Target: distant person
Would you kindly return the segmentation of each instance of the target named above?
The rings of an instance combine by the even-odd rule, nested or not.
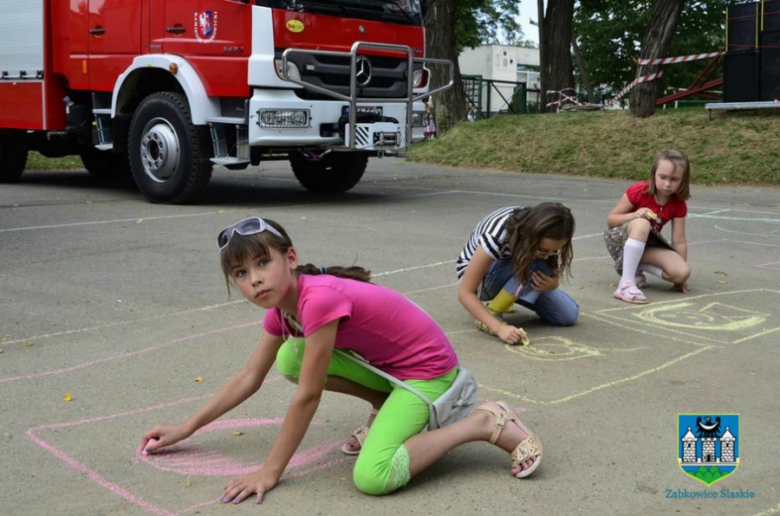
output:
[[[517,303],[535,312],[544,321],[555,326],[566,326],[575,324],[579,314],[579,305],[559,287],[562,276],[569,271],[573,253],[571,240],[575,229],[575,222],[570,209],[559,203],[543,203],[528,207],[505,207],[490,213],[477,224],[457,260],[456,268],[459,281],[458,300],[475,319],[476,326],[481,330],[511,345],[528,343],[528,336],[522,329],[505,323],[501,317]]]
[[[432,97],[428,97],[428,100],[426,104],[426,109],[424,122],[425,124],[423,133],[425,139],[435,139],[437,136],[437,129],[435,108]]]
[[[614,266],[621,279],[613,296],[627,303],[645,304],[649,301],[640,289],[646,287],[646,278],[642,272],[647,272],[672,283],[674,289],[684,293],[688,292],[688,281],[691,271],[687,261],[687,243],[685,229],[685,218],[687,214],[687,201],[690,197],[689,189],[690,167],[687,155],[682,150],[668,149],[658,153],[651,170],[649,180],[638,182],[629,187],[616,205],[607,216],[608,229],[603,233],[607,247],[614,261]],[[672,241],[670,245],[660,232],[670,220],[672,229]]]
[[[299,264],[297,252],[285,230],[276,222],[254,217],[239,221],[220,232],[217,239],[223,272],[229,285],[235,286],[247,300],[265,310],[263,336],[248,362],[207,404],[179,425],[157,425],[143,436],[142,449],[147,453],[157,452],[186,438],[248,399],[260,389],[275,361],[282,376],[297,384],[278,436],[260,470],[230,481],[223,490],[221,501],[238,503],[255,493],[257,504],[275,487],[306,434],[325,390],[348,394],[371,403],[377,411],[362,441],[353,443],[358,456],[353,472],[354,485],[365,494],[380,495],[395,491],[451,449],[468,442],[486,440],[513,454],[512,475],[526,478],[538,468],[543,454],[540,442],[503,403],[485,402],[460,421],[428,432],[429,407],[423,400],[334,350],[353,350],[374,366],[412,386],[434,401],[451,386],[458,372],[458,357],[442,329],[421,308],[396,291],[369,282],[370,273],[361,267],[320,267]]]
[[[476,107],[472,105],[469,109],[467,116],[467,120],[470,122],[474,122],[477,118],[477,112]]]

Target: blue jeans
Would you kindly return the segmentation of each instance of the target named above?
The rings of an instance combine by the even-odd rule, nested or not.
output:
[[[523,285],[512,273],[510,260],[501,259],[493,262],[483,278],[479,291],[479,298],[483,301],[492,300],[502,289],[515,295],[517,303],[535,312],[541,319],[550,324],[558,326],[569,326],[575,323],[579,314],[579,305],[567,294],[559,288],[551,291],[538,291],[530,285]],[[548,273],[549,267],[545,261],[540,259],[535,259],[530,270],[530,275],[537,270]]]

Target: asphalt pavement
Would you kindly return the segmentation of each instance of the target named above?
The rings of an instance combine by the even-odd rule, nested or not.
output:
[[[646,307],[629,305],[611,298],[617,279],[602,238],[606,216],[630,182],[433,167],[388,159],[372,160],[364,180],[350,193],[333,197],[308,194],[283,162],[243,171],[216,170],[206,200],[197,206],[149,205],[130,182],[102,183],[81,172],[27,172],[19,184],[0,186],[0,451],[0,515],[67,515],[320,514],[428,515],[515,514],[544,515],[772,514],[780,512],[778,416],[780,412],[780,188],[693,186],[687,228],[692,275],[689,295],[668,291],[668,285],[651,276]],[[224,506],[216,501],[228,479],[259,466],[272,445],[295,387],[274,373],[256,396],[167,455],[139,457],[140,436],[157,422],[181,422],[222,386],[247,360],[261,334],[262,311],[227,292],[218,261],[215,237],[224,226],[251,214],[277,220],[289,231],[303,261],[318,265],[359,264],[373,271],[375,281],[406,294],[435,318],[450,337],[459,356],[480,381],[480,398],[506,400],[543,441],[545,454],[540,469],[528,480],[513,479],[508,455],[485,443],[472,443],[451,452],[399,492],[382,498],[360,494],[350,481],[353,460],[338,448],[369,414],[365,403],[327,392],[305,440],[282,481],[261,505]],[[549,200],[566,203],[576,215],[573,278],[562,286],[582,307],[579,322],[570,328],[548,327],[521,307],[509,318],[530,333],[532,347],[510,347],[479,331],[456,299],[455,260],[477,220],[495,208]],[[731,474],[710,485],[683,473],[677,461],[685,414],[730,420],[740,462]]]

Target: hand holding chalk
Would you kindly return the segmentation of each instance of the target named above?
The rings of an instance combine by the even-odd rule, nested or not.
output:
[[[152,451],[147,449],[150,444],[156,443],[159,440],[156,438],[151,438],[145,442],[142,449],[141,454],[144,456],[148,456]]]

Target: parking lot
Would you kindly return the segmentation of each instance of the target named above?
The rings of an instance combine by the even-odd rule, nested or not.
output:
[[[4,514],[300,514],[654,514],[771,514],[780,512],[778,415],[780,410],[780,188],[692,186],[687,229],[692,277],[688,296],[670,291],[663,281],[650,277],[649,306],[626,305],[610,296],[618,279],[602,239],[606,216],[629,182],[432,167],[388,159],[371,161],[363,181],[350,193],[335,197],[311,195],[298,185],[285,162],[245,171],[215,170],[207,199],[197,207],[148,204],[131,184],[98,184],[84,172],[27,172],[19,184],[0,186],[0,396],[3,406],[0,481]],[[480,398],[506,400],[544,443],[545,457],[536,475],[523,481],[509,476],[510,457],[485,443],[474,443],[455,450],[396,494],[376,499],[359,493],[351,483],[352,459],[338,449],[368,415],[369,405],[333,393],[326,394],[305,440],[281,483],[261,505],[221,506],[218,501],[223,485],[238,473],[259,466],[272,445],[294,387],[274,373],[256,396],[195,437],[175,455],[142,457],[137,454],[142,434],[157,422],[182,422],[245,363],[261,334],[262,312],[227,290],[219,266],[216,235],[225,226],[250,214],[277,220],[288,230],[304,263],[336,265],[356,263],[372,270],[375,281],[404,293],[431,314],[450,337],[459,356],[480,381]],[[544,327],[522,308],[510,317],[530,334],[532,347],[510,347],[479,331],[456,299],[455,260],[477,220],[500,206],[536,204],[547,199],[566,203],[576,216],[573,277],[563,288],[581,305],[579,324],[569,328]],[[679,413],[740,414],[739,467],[731,476],[709,487],[681,472],[677,459]],[[678,490],[718,492],[718,498],[671,498]],[[747,498],[720,497],[721,489],[754,494]]]

